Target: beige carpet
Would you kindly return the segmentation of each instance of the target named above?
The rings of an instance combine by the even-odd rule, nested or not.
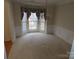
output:
[[[17,39],[13,46],[12,47],[12,48],[9,55],[8,59],[68,59],[68,56],[69,44],[68,44],[63,40],[53,35],[46,34],[40,33],[31,33],[27,34]]]

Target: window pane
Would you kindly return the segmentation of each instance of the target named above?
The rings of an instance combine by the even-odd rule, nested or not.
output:
[[[44,13],[40,13],[40,21],[45,22]]]
[[[38,19],[36,15],[36,13],[31,13],[31,16],[29,18],[29,30],[36,30],[37,29],[37,25]]]
[[[27,29],[26,28],[26,24],[27,18],[27,14],[28,13],[24,12],[22,20],[22,33],[25,33]]]
[[[33,29],[31,30],[37,29],[37,22],[29,22],[29,28],[30,30]]]
[[[29,21],[38,21],[38,19],[36,15],[36,13],[31,13],[31,16],[29,17]]]
[[[44,31],[45,29],[45,22],[44,13],[40,13],[40,30]]]
[[[44,30],[44,29],[45,25],[44,27],[45,23],[43,22],[41,22],[40,25],[40,30]]]
[[[26,31],[26,23],[22,23],[22,31]]]

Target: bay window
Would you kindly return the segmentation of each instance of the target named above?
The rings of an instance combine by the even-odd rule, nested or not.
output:
[[[31,32],[35,31],[33,32],[37,31],[39,32],[43,31],[44,33],[45,29],[45,24],[46,20],[45,22],[46,17],[45,19],[46,14],[45,9],[30,9],[32,8],[26,9],[28,8],[22,8],[21,10],[22,14],[21,12],[22,18],[22,30],[23,34],[25,32],[29,32],[33,31]]]

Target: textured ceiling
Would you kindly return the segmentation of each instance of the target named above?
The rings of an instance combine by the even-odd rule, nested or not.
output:
[[[50,5],[58,5],[62,4],[69,3],[75,0],[12,0],[12,1],[21,3],[29,5],[37,5],[41,6]]]

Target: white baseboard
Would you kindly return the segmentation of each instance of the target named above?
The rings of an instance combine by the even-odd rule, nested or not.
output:
[[[53,25],[49,25],[48,28],[48,33],[50,33],[51,35],[51,33],[56,35],[66,41],[67,43],[72,44],[72,43],[74,39],[74,32],[71,31],[62,27],[55,26]]]

